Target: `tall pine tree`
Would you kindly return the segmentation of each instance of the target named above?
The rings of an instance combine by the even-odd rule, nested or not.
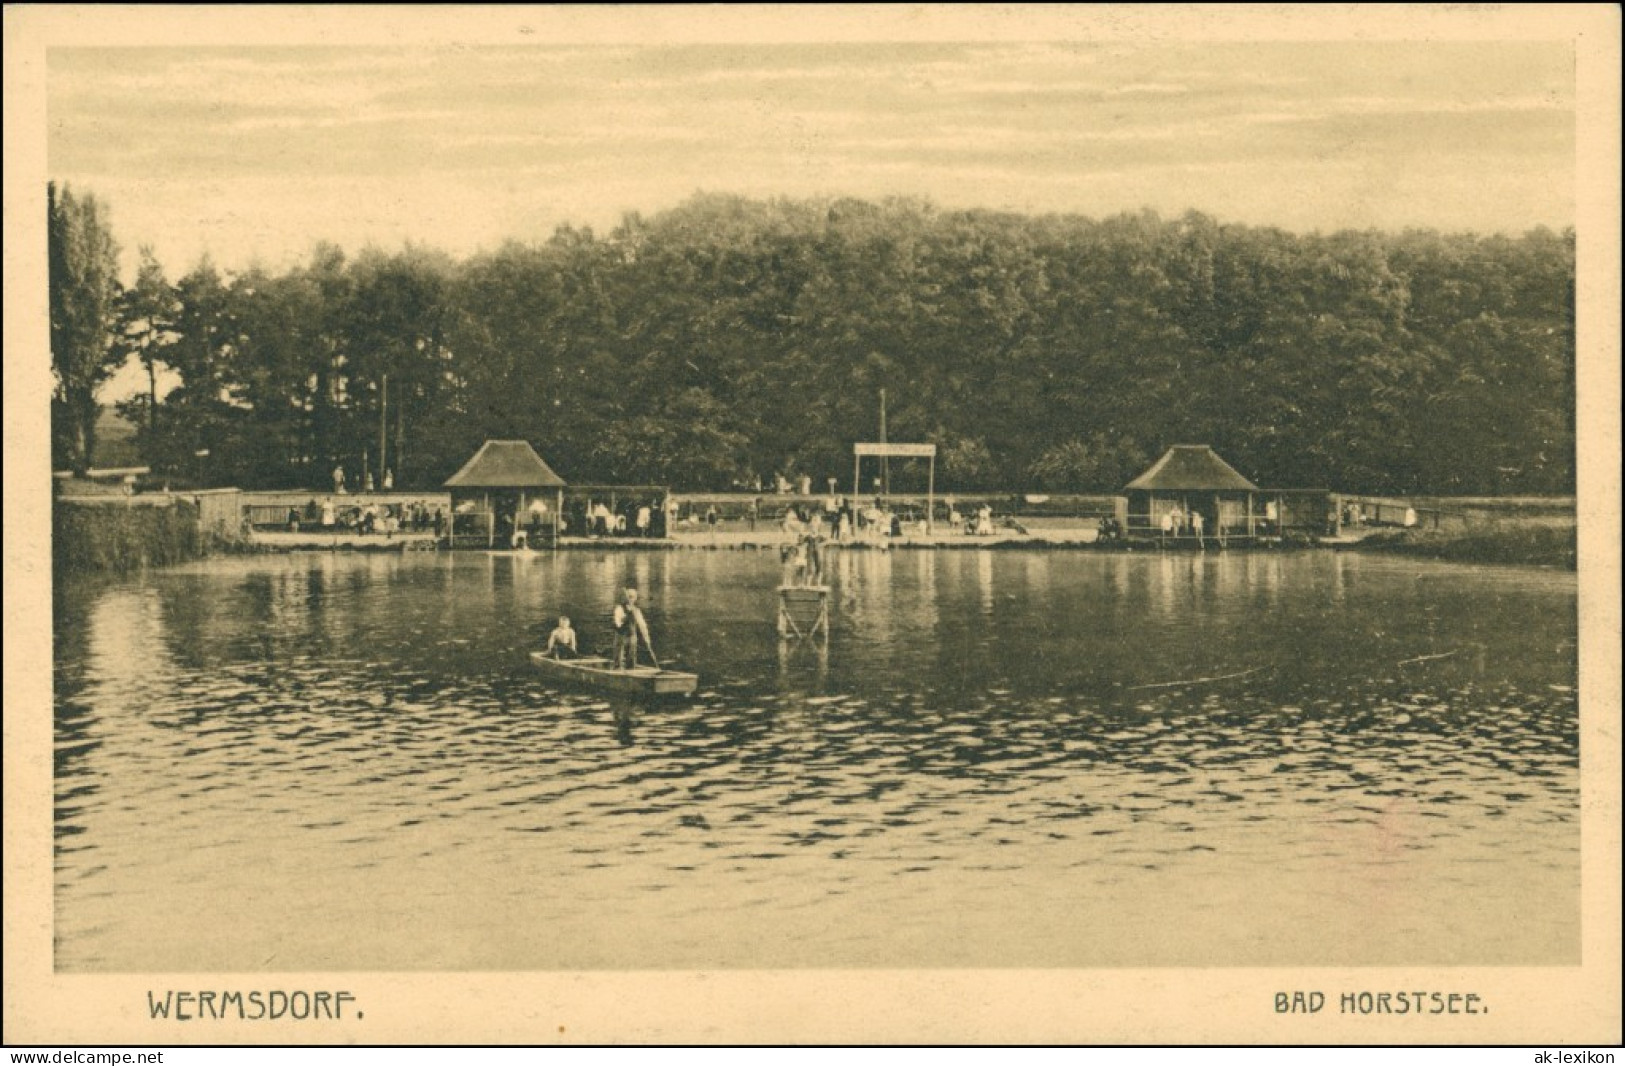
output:
[[[48,184],[48,275],[52,365],[55,381],[52,410],[53,467],[83,472],[93,466],[100,405],[96,395],[99,386],[113,373],[124,356],[115,343],[121,290],[117,275],[117,249],[98,201],[91,195],[76,197],[69,188]]]

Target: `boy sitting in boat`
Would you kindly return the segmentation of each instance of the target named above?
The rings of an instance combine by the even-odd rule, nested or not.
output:
[[[568,616],[561,616],[555,628],[549,636],[544,654],[554,659],[568,659],[577,657],[578,651],[576,634]]]

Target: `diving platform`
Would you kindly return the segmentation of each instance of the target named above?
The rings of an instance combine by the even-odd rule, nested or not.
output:
[[[781,638],[806,639],[821,635],[827,639],[829,626],[829,587],[824,585],[785,585],[778,588],[778,631]]]

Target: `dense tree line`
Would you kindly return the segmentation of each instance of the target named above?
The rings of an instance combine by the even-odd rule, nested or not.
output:
[[[1207,442],[1262,484],[1374,491],[1565,493],[1574,491],[1574,234],[1537,230],[1518,238],[1425,232],[1307,234],[1142,213],[1104,219],[940,210],[916,201],[760,201],[706,195],[652,218],[630,215],[608,235],[565,226],[544,244],[512,244],[461,262],[423,247],[355,256],[321,245],[303,266],[278,275],[255,269],[227,277],[206,260],[172,284],[149,254],[105,338],[109,358],[172,368],[181,386],[126,403],[155,464],[245,486],[324,485],[333,466],[392,470],[397,486],[437,486],[487,437],[530,439],[568,480],[721,488],[789,475],[850,478],[852,442],[876,439],[879,390],[887,390],[889,439],[939,444],[939,483],[948,489],[1115,490],[1170,443]]]

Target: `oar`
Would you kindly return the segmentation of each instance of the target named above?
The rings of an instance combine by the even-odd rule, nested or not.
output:
[[[647,632],[645,630],[642,634],[645,645],[649,652],[652,661],[656,669],[661,669],[660,663],[651,642]]]

